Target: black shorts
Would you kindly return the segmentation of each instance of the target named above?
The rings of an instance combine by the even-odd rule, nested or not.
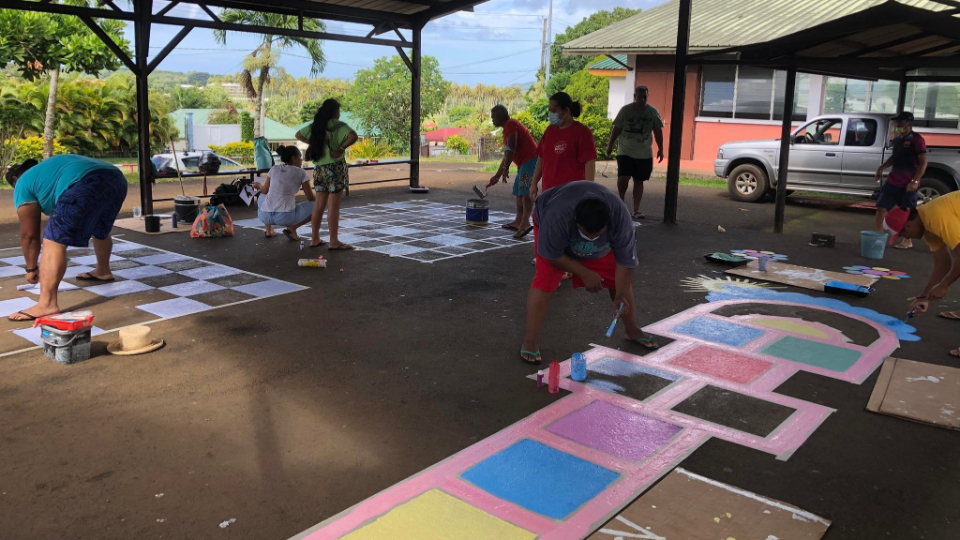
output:
[[[643,182],[649,180],[651,176],[653,168],[653,158],[644,159],[640,159],[627,156],[621,156],[617,155],[618,177],[632,177],[637,181]]]

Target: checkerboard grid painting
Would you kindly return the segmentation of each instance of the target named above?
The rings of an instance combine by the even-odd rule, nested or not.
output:
[[[160,319],[177,317],[264,298],[303,290],[307,287],[247,272],[223,265],[126,241],[115,240],[111,264],[116,281],[107,283],[75,279],[78,274],[93,270],[92,249],[68,247],[68,267],[61,290],[83,290],[108,299],[156,290],[175,296],[166,300],[136,305],[135,307]],[[24,296],[0,302],[0,316],[5,316],[34,305],[37,291],[22,291]],[[0,277],[23,276],[25,264],[22,256],[11,255],[0,260]],[[41,343],[29,332],[15,330],[14,334],[24,339],[24,349]],[[229,299],[226,303],[208,304],[200,300],[218,293]],[[0,250],[4,255],[13,250]],[[111,331],[98,329],[99,333]]]
[[[504,230],[501,226],[512,221],[515,216],[509,213],[491,210],[489,216],[490,224],[486,226],[474,226],[465,224],[465,212],[462,206],[419,200],[373,205],[341,209],[339,239],[359,249],[426,263],[430,263],[533,242],[532,233],[520,240],[513,239],[514,231]],[[264,225],[256,218],[236,221],[235,225],[264,231]],[[309,237],[311,230],[307,224],[297,230],[298,234]],[[325,222],[320,232],[321,237],[329,237]]]

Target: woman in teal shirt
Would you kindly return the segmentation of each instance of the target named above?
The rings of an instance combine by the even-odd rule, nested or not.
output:
[[[298,139],[310,143],[305,156],[315,164],[313,183],[317,196],[311,220],[312,230],[312,239],[310,247],[318,247],[326,243],[319,238],[319,231],[324,211],[329,200],[328,224],[330,235],[329,250],[351,250],[353,246],[339,241],[338,234],[340,205],[344,190],[348,187],[348,170],[345,158],[345,151],[359,139],[356,133],[349,125],[340,121],[340,103],[334,99],[326,99],[318,110],[311,125],[304,127],[298,134]]]

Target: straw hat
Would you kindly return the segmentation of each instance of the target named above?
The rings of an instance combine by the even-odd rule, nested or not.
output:
[[[146,353],[154,351],[165,345],[163,339],[151,340],[151,327],[140,325],[121,329],[119,332],[119,339],[110,343],[107,348],[108,352],[115,355],[133,355]]]

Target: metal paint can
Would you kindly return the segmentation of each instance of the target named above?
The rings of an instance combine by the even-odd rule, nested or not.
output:
[[[484,226],[488,224],[489,220],[489,201],[482,199],[470,199],[466,201],[466,223],[469,225],[475,225]]]

